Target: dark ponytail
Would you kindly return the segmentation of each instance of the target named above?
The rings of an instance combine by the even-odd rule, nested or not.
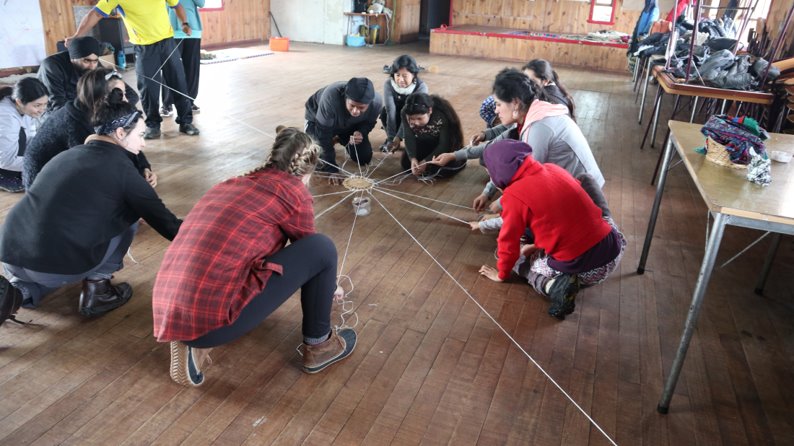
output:
[[[142,114],[135,107],[124,100],[124,93],[121,89],[115,88],[107,94],[94,114],[93,123],[95,131],[98,135],[107,135],[113,133],[117,128],[121,127],[127,132],[131,131],[136,125],[138,120],[142,118]]]
[[[564,104],[561,100],[555,100],[554,95],[548,94],[547,95],[552,102],[562,103],[568,107],[570,117],[575,121],[575,103],[573,98],[564,86],[560,83],[558,75],[549,62],[543,59],[536,59],[532,60],[522,67],[522,70],[530,70],[534,73],[536,77],[542,81],[553,82],[562,95],[565,100]]]
[[[522,103],[523,110],[527,110],[533,101],[536,99],[547,101],[547,96],[543,90],[524,73],[514,68],[505,68],[497,74],[496,78],[493,85],[493,94],[502,102],[511,102],[516,98]]]
[[[79,106],[93,119],[100,106],[108,93],[107,89],[109,80],[115,77],[121,78],[119,74],[113,70],[106,68],[98,68],[93,70],[88,71],[80,77],[77,83],[76,94],[76,100]]]
[[[462,126],[459,117],[450,103],[445,99],[437,95],[429,95],[425,93],[413,93],[406,98],[406,103],[402,112],[405,116],[422,114],[426,114],[430,112],[431,106],[433,113],[443,114],[447,119],[448,124],[450,128],[450,147],[456,149],[463,146],[463,141]]]
[[[27,77],[20,80],[12,87],[5,87],[0,90],[0,100],[10,96],[15,100],[19,100],[23,105],[34,101],[45,96],[49,96],[49,93],[45,85],[35,77]]]

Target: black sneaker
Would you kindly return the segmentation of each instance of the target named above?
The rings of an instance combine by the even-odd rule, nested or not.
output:
[[[549,290],[549,296],[551,304],[548,310],[548,314],[564,321],[566,315],[571,314],[575,308],[575,299],[580,287],[579,279],[577,275],[563,274],[556,277]]]
[[[173,116],[174,112],[173,111],[173,107],[171,106],[166,107],[165,105],[160,108],[159,112],[162,117],[168,117]]]
[[[23,294],[4,277],[0,276],[0,325],[2,325],[7,319],[22,324],[15,317],[16,312],[19,310],[23,300]]]
[[[179,127],[179,132],[192,136],[199,135],[200,131],[196,127],[191,124],[181,124]]]
[[[159,138],[161,135],[161,131],[159,127],[147,127],[144,134],[144,139],[150,140]]]
[[[192,112],[193,114],[197,114],[200,113],[200,107],[194,104],[192,106]]]

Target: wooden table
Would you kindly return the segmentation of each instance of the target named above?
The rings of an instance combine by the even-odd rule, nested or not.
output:
[[[644,273],[669,166],[674,150],[678,153],[714,219],[707,242],[706,248],[678,349],[657,409],[661,413],[667,413],[672,395],[693,333],[723,235],[725,226],[731,225],[784,234],[794,234],[794,162],[786,164],[772,162],[772,183],[767,187],[758,186],[745,179],[745,171],[720,166],[706,160],[705,156],[693,151],[697,147],[703,146],[705,138],[700,132],[701,125],[674,121],[669,121],[671,136],[665,148],[663,162],[637,273]],[[766,143],[766,151],[779,150],[794,153],[794,135],[771,134]],[[764,280],[771,262],[767,262],[763,274]]]
[[[765,105],[770,105],[775,97],[772,93],[753,91],[731,90],[677,82],[671,74],[664,72],[663,66],[654,66],[652,70],[652,75],[658,81],[658,86],[652,114],[653,118],[645,132],[641,148],[643,147],[648,133],[648,129],[652,129],[651,136],[651,147],[654,146],[662,98],[664,93],[676,95],[676,102],[672,119],[674,119],[680,97],[693,97],[693,104],[689,122],[694,121],[698,98],[706,98],[723,100],[723,113],[727,101],[733,101],[741,103],[749,103]],[[640,107],[644,107],[644,96]]]

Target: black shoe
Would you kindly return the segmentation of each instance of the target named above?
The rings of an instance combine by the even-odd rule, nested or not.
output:
[[[192,106],[192,112],[193,114],[197,114],[200,113],[200,107],[194,104]]]
[[[198,135],[201,132],[196,127],[191,124],[181,124],[179,127],[179,132],[192,136]]]
[[[80,296],[79,307],[80,314],[87,317],[93,317],[102,315],[119,307],[127,303],[132,296],[132,289],[130,285],[126,283],[120,283],[117,285],[112,285],[109,278],[99,280],[84,280],[82,292]]]
[[[161,135],[161,131],[159,127],[147,127],[144,134],[144,139],[150,140],[159,138]]]
[[[166,107],[165,105],[160,108],[159,112],[162,117],[169,117],[173,115],[173,108],[172,106],[168,106]]]
[[[577,275],[563,274],[556,277],[553,282],[549,291],[549,297],[551,300],[551,304],[548,310],[548,314],[561,320],[565,320],[565,316],[571,314],[575,308],[575,298],[580,288],[580,284]]]
[[[22,322],[17,321],[15,317],[16,312],[18,311],[23,301],[23,294],[4,277],[0,276],[0,324],[1,326],[6,319],[22,324]]]

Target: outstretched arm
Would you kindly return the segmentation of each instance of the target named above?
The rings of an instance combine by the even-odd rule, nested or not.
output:
[[[79,37],[86,35],[103,17],[96,9],[92,9],[88,14],[86,14],[80,23],[74,35],[65,39],[64,44],[68,47],[73,39]]]

